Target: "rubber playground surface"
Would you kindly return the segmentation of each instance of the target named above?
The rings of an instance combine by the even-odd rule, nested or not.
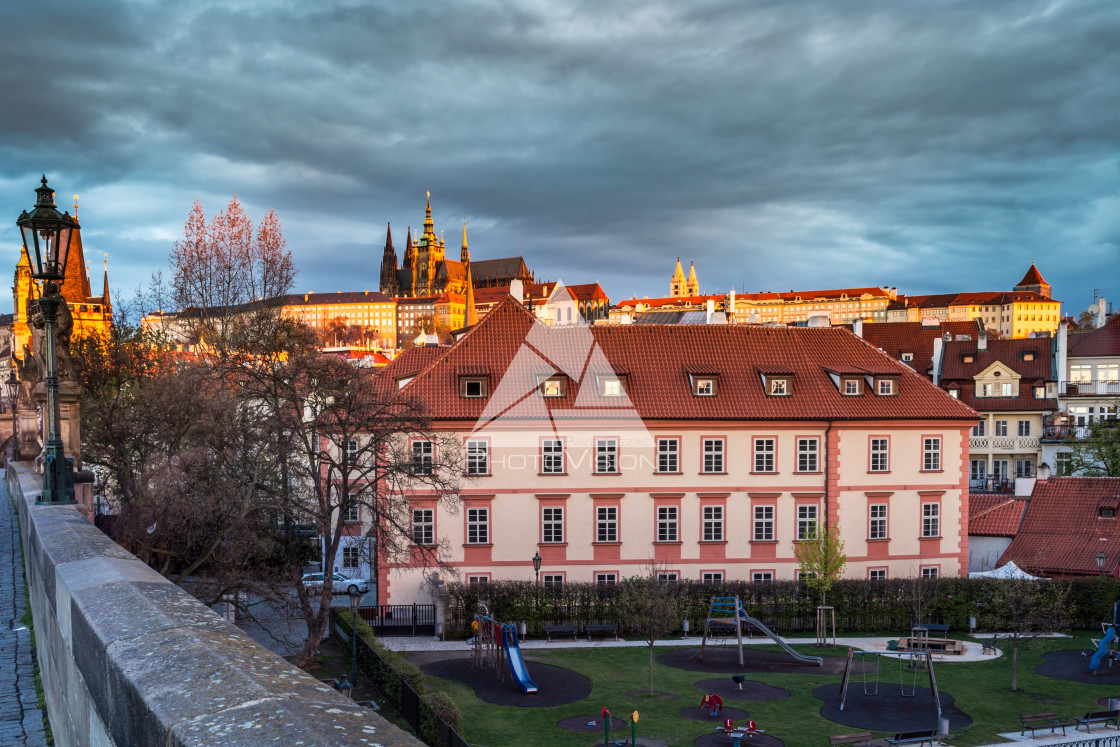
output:
[[[440,660],[427,665],[423,669],[427,673],[461,682],[472,688],[479,699],[495,705],[537,708],[560,706],[581,701],[590,695],[592,688],[591,680],[569,669],[537,662],[531,663],[531,677],[538,687],[538,693],[524,694],[508,672],[504,681],[497,679],[493,669],[475,667],[472,657]]]
[[[1096,673],[1090,670],[1090,660],[1085,649],[1079,650],[1066,650],[1043,653],[1043,664],[1034,668],[1035,672],[1041,675],[1058,679],[1089,684],[1113,684],[1120,685],[1120,662],[1102,661]]]
[[[903,697],[901,688],[898,682],[879,681],[878,695],[865,695],[862,683],[850,681],[844,711],[840,710],[839,683],[820,686],[813,690],[813,695],[824,704],[820,711],[821,716],[831,721],[860,729],[894,732],[934,729],[938,727],[936,710],[930,688],[918,687],[912,690],[909,681],[905,691],[914,693],[913,697]],[[943,717],[949,718],[951,730],[960,730],[970,725],[973,719],[955,707],[953,697],[939,689]]]
[[[741,687],[729,677],[714,679],[707,679],[696,682],[695,686],[705,694],[715,694],[720,696],[724,701],[733,700],[771,701],[789,698],[791,694],[787,691],[755,680],[744,680]]]
[[[731,646],[706,648],[703,659],[699,659],[699,648],[689,648],[669,650],[657,655],[657,661],[666,666],[690,671],[732,674],[754,673],[811,674],[839,677],[843,672],[846,661],[843,657],[825,656],[823,666],[794,660],[787,653],[747,648],[743,648],[744,664],[740,666],[737,647]],[[854,661],[852,673],[862,673],[868,666],[860,661]]]
[[[731,744],[731,740],[721,731],[717,732],[713,731],[713,733],[700,736],[692,743],[699,747],[727,747]],[[753,737],[743,740],[742,744],[760,747],[782,747],[785,743],[781,740],[768,734],[758,734]]]

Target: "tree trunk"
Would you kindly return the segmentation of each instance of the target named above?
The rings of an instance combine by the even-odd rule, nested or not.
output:
[[[652,697],[654,693],[654,682],[653,678],[654,658],[654,648],[653,641],[651,641],[649,647],[649,692]]]
[[[1011,688],[1012,692],[1017,692],[1017,665],[1018,643],[1018,638],[1017,636],[1012,639],[1012,683]]]

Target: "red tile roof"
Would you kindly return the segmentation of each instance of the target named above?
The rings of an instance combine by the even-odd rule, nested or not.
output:
[[[657,298],[627,299],[616,303],[616,308],[627,308],[641,305],[648,308],[655,308],[666,306],[686,305],[691,306],[702,306],[709,300],[722,303],[729,297],[725,294],[707,295]]]
[[[1051,338],[988,339],[986,351],[978,351],[978,340],[975,335],[973,340],[953,340],[945,343],[944,352],[945,357],[942,369],[942,380],[968,381],[997,361],[1013,370],[1026,380],[1051,380]],[[1022,360],[1023,354],[1031,351],[1035,353],[1033,362]],[[973,362],[964,362],[963,357],[969,354],[973,356]]]
[[[919,322],[880,322],[864,325],[862,331],[863,338],[881,349],[893,358],[901,362],[903,353],[913,353],[913,360],[907,364],[919,373],[926,374],[931,370],[934,340],[948,333],[953,339],[960,335],[969,335],[976,340],[982,327],[976,320],[967,322],[947,322],[934,326],[925,326]]]
[[[968,531],[969,535],[983,536],[1014,537],[1018,531],[1027,506],[1027,500],[996,494],[976,494],[969,497],[969,520]]]
[[[904,309],[909,307],[928,308],[941,308],[954,306],[991,305],[1003,305],[1013,302],[1040,302],[1059,303],[1035,291],[998,291],[996,292],[966,292],[960,293],[917,296],[900,296],[887,307],[892,310]]]
[[[1031,266],[1017,286],[1038,285],[1049,285],[1042,277],[1035,264],[1032,262]]]
[[[1096,356],[1120,356],[1120,314],[1113,314],[1102,327],[1092,330],[1069,330],[1069,356],[1081,357]]]
[[[999,561],[1001,565],[1012,559],[1027,572],[1049,575],[1097,575],[1098,569],[1095,558],[1102,550],[1106,556],[1105,572],[1114,576],[1120,559],[1120,516],[1120,478],[1058,477],[1036,483],[1019,531]],[[1101,506],[1113,508],[1114,517],[1100,517]]]
[[[439,419],[477,420],[516,403],[518,417],[542,418],[562,412],[585,414],[592,409],[604,414],[633,406],[644,419],[810,420],[837,419],[931,419],[975,422],[977,413],[938,389],[923,377],[845,329],[713,325],[628,325],[585,327],[550,327],[537,321],[517,302],[508,297],[406,386],[407,392],[426,404]],[[843,396],[825,368],[844,364],[899,376],[896,396],[878,396],[869,391],[859,396]],[[458,394],[458,370],[486,368],[491,376],[490,398],[461,398]],[[627,372],[626,398],[601,397],[593,379],[590,386],[579,384],[601,369]],[[768,397],[758,369],[788,369],[793,375],[792,396]],[[702,367],[720,376],[716,396],[693,397],[688,373]],[[536,391],[539,379],[561,373],[570,379],[563,397],[525,396]],[[512,393],[508,403],[494,399],[500,389]]]

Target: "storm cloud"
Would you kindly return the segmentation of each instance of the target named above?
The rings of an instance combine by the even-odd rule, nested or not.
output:
[[[195,198],[215,212],[236,192],[254,217],[275,208],[301,271],[297,290],[376,289],[386,221],[401,253],[406,227],[422,223],[425,190],[431,190],[436,223],[455,252],[465,219],[474,258],[523,254],[541,278],[601,282],[612,298],[665,294],[676,257],[695,260],[704,292],[893,285],[908,293],[1011,289],[1034,258],[1070,314],[1085,308],[1095,287],[1120,296],[1120,8],[1114,0],[945,2],[546,2],[542,0],[437,3],[297,2],[8,2],[0,13],[6,43],[0,46],[0,215],[10,216],[0,247],[13,264],[19,253],[15,217],[32,204],[39,174],[46,173],[64,204],[77,192],[88,260],[108,252],[113,289],[129,292],[163,264]]]

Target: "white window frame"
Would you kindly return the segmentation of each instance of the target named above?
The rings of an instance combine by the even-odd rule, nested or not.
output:
[[[941,437],[923,437],[922,471],[941,471]]]
[[[776,507],[771,504],[755,505],[752,512],[753,516],[752,539],[756,542],[770,542],[775,540],[775,521]]]
[[[802,504],[797,506],[797,515],[796,536],[798,541],[806,541],[811,539],[815,534],[817,530],[819,519],[819,507],[814,504]]]
[[[935,538],[940,537],[940,503],[934,502],[926,502],[922,504],[922,517],[921,538]]]
[[[564,506],[546,506],[541,508],[541,544],[561,544],[565,543]]]
[[[675,571],[659,571],[657,574],[657,581],[664,583],[674,583],[679,582],[679,573]]]
[[[680,472],[680,439],[673,437],[657,438],[657,469],[658,473],[667,474],[676,474]]]
[[[1008,420],[1004,419],[998,419],[994,421],[994,436],[999,437],[1006,437],[1008,434]]]
[[[878,392],[879,396],[893,396],[894,392],[894,383],[893,379],[880,379],[878,382]]]
[[[722,438],[707,438],[702,440],[702,449],[703,459],[702,470],[704,473],[721,474],[725,472],[725,440]]]
[[[1020,437],[1027,437],[1031,436],[1031,421],[1028,419],[1019,419],[1017,426],[1017,435]]]
[[[887,503],[869,504],[869,523],[868,540],[885,540],[889,538],[888,529],[889,508]]]
[[[925,566],[920,569],[921,578],[930,579],[936,579],[940,577],[938,566]]]
[[[679,542],[679,507],[674,505],[670,506],[659,506],[656,508],[657,522],[657,542]]]
[[[430,440],[413,440],[411,446],[412,460],[411,464],[413,473],[419,475],[431,475],[434,471],[434,443]]]
[[[887,569],[883,568],[873,568],[868,570],[868,580],[887,580]]]
[[[466,543],[473,545],[485,545],[490,544],[490,519],[488,507],[471,507],[466,510],[467,518],[467,532]]]
[[[702,505],[702,541],[709,542],[722,542],[724,539],[724,505]]]
[[[478,476],[489,475],[489,442],[484,439],[468,439],[466,443],[466,474]]]
[[[860,383],[858,379],[850,378],[844,380],[844,396],[855,396],[860,394]]]
[[[820,471],[819,455],[820,445],[820,439],[815,437],[809,437],[805,438],[797,438],[797,473],[816,473]]]
[[[869,471],[874,472],[890,472],[889,457],[889,438],[885,437],[872,437],[869,442],[870,458]]]
[[[618,575],[614,572],[597,572],[595,575],[595,581],[596,585],[617,585]]]
[[[412,511],[412,541],[414,545],[423,546],[433,546],[435,543],[435,531],[434,533],[435,522],[434,509],[428,508],[414,508]]]
[[[559,589],[563,587],[565,582],[565,573],[547,573],[542,575],[541,580],[542,588]]]
[[[752,439],[753,455],[753,471],[757,473],[763,473],[772,474],[777,472],[776,447],[776,438],[770,437],[756,437]]]
[[[721,571],[707,571],[701,573],[701,583],[709,585],[718,584],[722,584],[724,580],[724,573]]]
[[[541,474],[564,474],[565,466],[564,439],[560,438],[556,439],[541,439]]]
[[[617,506],[598,506],[595,508],[596,514],[596,541],[601,543],[608,542],[613,543],[618,541],[618,534],[619,512]]]
[[[595,441],[595,474],[618,474],[618,438],[597,438]]]
[[[360,568],[361,562],[361,545],[348,545],[342,546],[342,567],[348,569],[356,569]]]
[[[769,394],[772,396],[789,396],[789,383],[787,378],[772,378],[769,382]]]
[[[773,583],[774,579],[774,575],[772,571],[753,571],[751,575],[751,583],[760,583],[764,584]]]

